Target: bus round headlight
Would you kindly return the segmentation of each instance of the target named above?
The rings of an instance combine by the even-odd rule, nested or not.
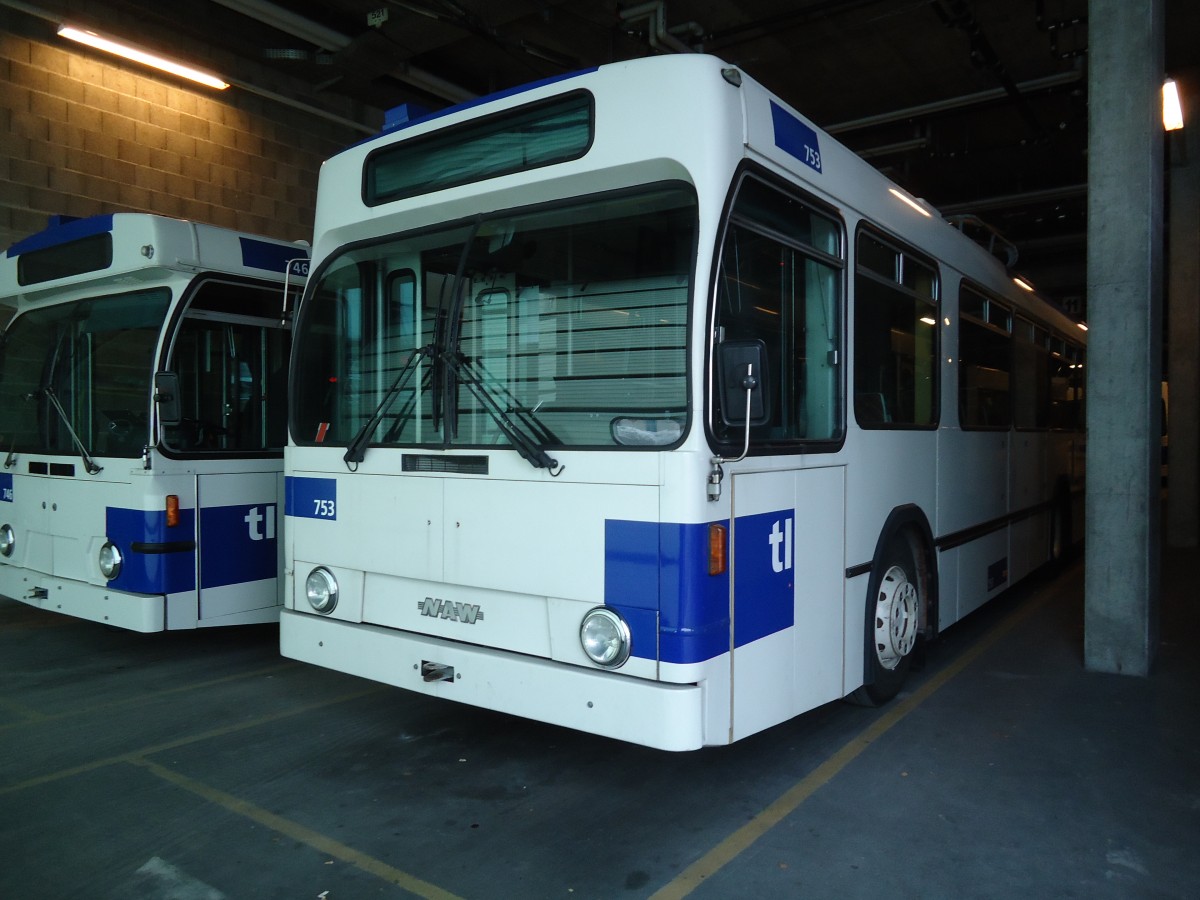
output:
[[[619,614],[609,608],[597,608],[590,611],[583,619],[580,630],[580,639],[585,654],[598,665],[608,668],[620,667],[628,658],[630,653],[631,635],[628,626]]]
[[[337,603],[339,590],[336,579],[330,571],[322,567],[318,567],[311,571],[306,580],[306,595],[308,603],[318,613],[329,613],[334,609]]]
[[[101,548],[98,555],[98,560],[100,571],[106,579],[111,581],[119,575],[122,567],[122,556],[118,548],[112,542],[106,542]]]
[[[15,536],[12,527],[8,524],[4,524],[0,529],[0,554],[6,557],[10,557],[13,553],[15,542]]]

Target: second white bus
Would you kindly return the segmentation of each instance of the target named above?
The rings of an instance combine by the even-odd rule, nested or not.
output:
[[[1084,334],[1074,321],[1019,286],[999,262],[742,72],[710,56],[674,56],[620,63],[514,91],[413,122],[329,159],[321,170],[312,275],[296,324],[287,469],[286,595],[280,635],[284,655],[428,694],[673,751],[729,743],[840,697],[879,703],[898,693],[917,647],[1065,549],[1082,491]]]

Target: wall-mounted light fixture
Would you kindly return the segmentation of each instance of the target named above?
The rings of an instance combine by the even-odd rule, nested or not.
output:
[[[1178,86],[1174,79],[1168,78],[1163,82],[1162,93],[1162,110],[1164,130],[1168,131],[1181,130],[1184,126],[1184,122],[1181,101]]]
[[[1012,279],[1015,284],[1022,289],[1028,292],[1032,292],[1035,290],[1032,284],[1024,278],[1014,276]]]
[[[58,29],[57,35],[89,46],[192,81],[219,90],[227,89],[230,84],[209,73],[146,51],[127,43],[106,37],[89,30],[85,30],[62,24]]]

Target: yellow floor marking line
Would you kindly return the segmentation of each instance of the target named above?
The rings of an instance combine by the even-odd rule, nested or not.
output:
[[[56,721],[83,714],[116,709],[182,693],[208,688],[218,685],[269,674],[300,666],[300,663],[289,661],[250,671],[221,677],[201,682],[192,682],[178,687],[159,690],[121,700],[95,704],[84,708],[67,710],[55,713],[42,713],[27,709],[13,702],[0,698],[0,709],[10,708],[25,717],[28,721],[14,722],[0,724],[0,733],[15,728],[32,724]]]
[[[369,688],[310,703],[267,715],[130,751],[1,787],[0,796],[6,795],[89,772],[119,763],[129,762],[169,750],[233,734],[314,710],[355,700],[390,688],[383,685],[374,685]]]
[[[337,859],[428,900],[461,900],[457,896],[434,885],[287,818],[272,813],[252,803],[145,759],[134,758],[127,761],[149,771],[161,779],[190,792],[233,813],[246,818],[293,840],[304,844],[327,856]]]
[[[44,721],[48,718],[45,714],[40,713],[17,702],[0,697],[0,710],[19,717],[22,721],[7,723],[0,725],[0,732],[5,729],[29,724]]]
[[[917,708],[934,693],[958,675],[1018,625],[1047,603],[1052,593],[1048,590],[1039,597],[998,625],[977,644],[903,700],[895,702],[875,721],[748,822],[685,869],[669,883],[651,895],[651,900],[676,900],[687,896],[797,809],[813,794],[831,780],[873,743]]]

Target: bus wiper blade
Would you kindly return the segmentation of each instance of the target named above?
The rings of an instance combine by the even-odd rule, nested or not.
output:
[[[51,386],[47,385],[42,389],[44,394],[49,400],[64,424],[81,456],[88,474],[96,475],[103,469],[92,458],[74,429],[70,420]]]
[[[504,399],[507,404],[506,413],[515,414],[520,422],[524,424],[534,440],[542,445],[558,443],[558,437],[535,415],[541,405],[540,401],[535,407],[522,406],[510,390],[494,375],[487,370],[478,360],[460,356],[459,361],[461,365],[468,368],[472,374],[491,397]]]
[[[541,446],[513,423],[511,419],[471,368],[464,364],[463,359],[453,352],[447,352],[441,355],[447,366],[463,384],[465,384],[482,407],[486,410],[520,455],[536,468],[547,468],[551,475],[557,477],[564,468],[556,460],[549,456]]]
[[[404,387],[421,357],[433,358],[433,345],[415,349],[380,402],[370,418],[360,429],[348,446],[343,458],[348,467],[362,462],[365,457],[367,445],[371,436],[399,391]]]

